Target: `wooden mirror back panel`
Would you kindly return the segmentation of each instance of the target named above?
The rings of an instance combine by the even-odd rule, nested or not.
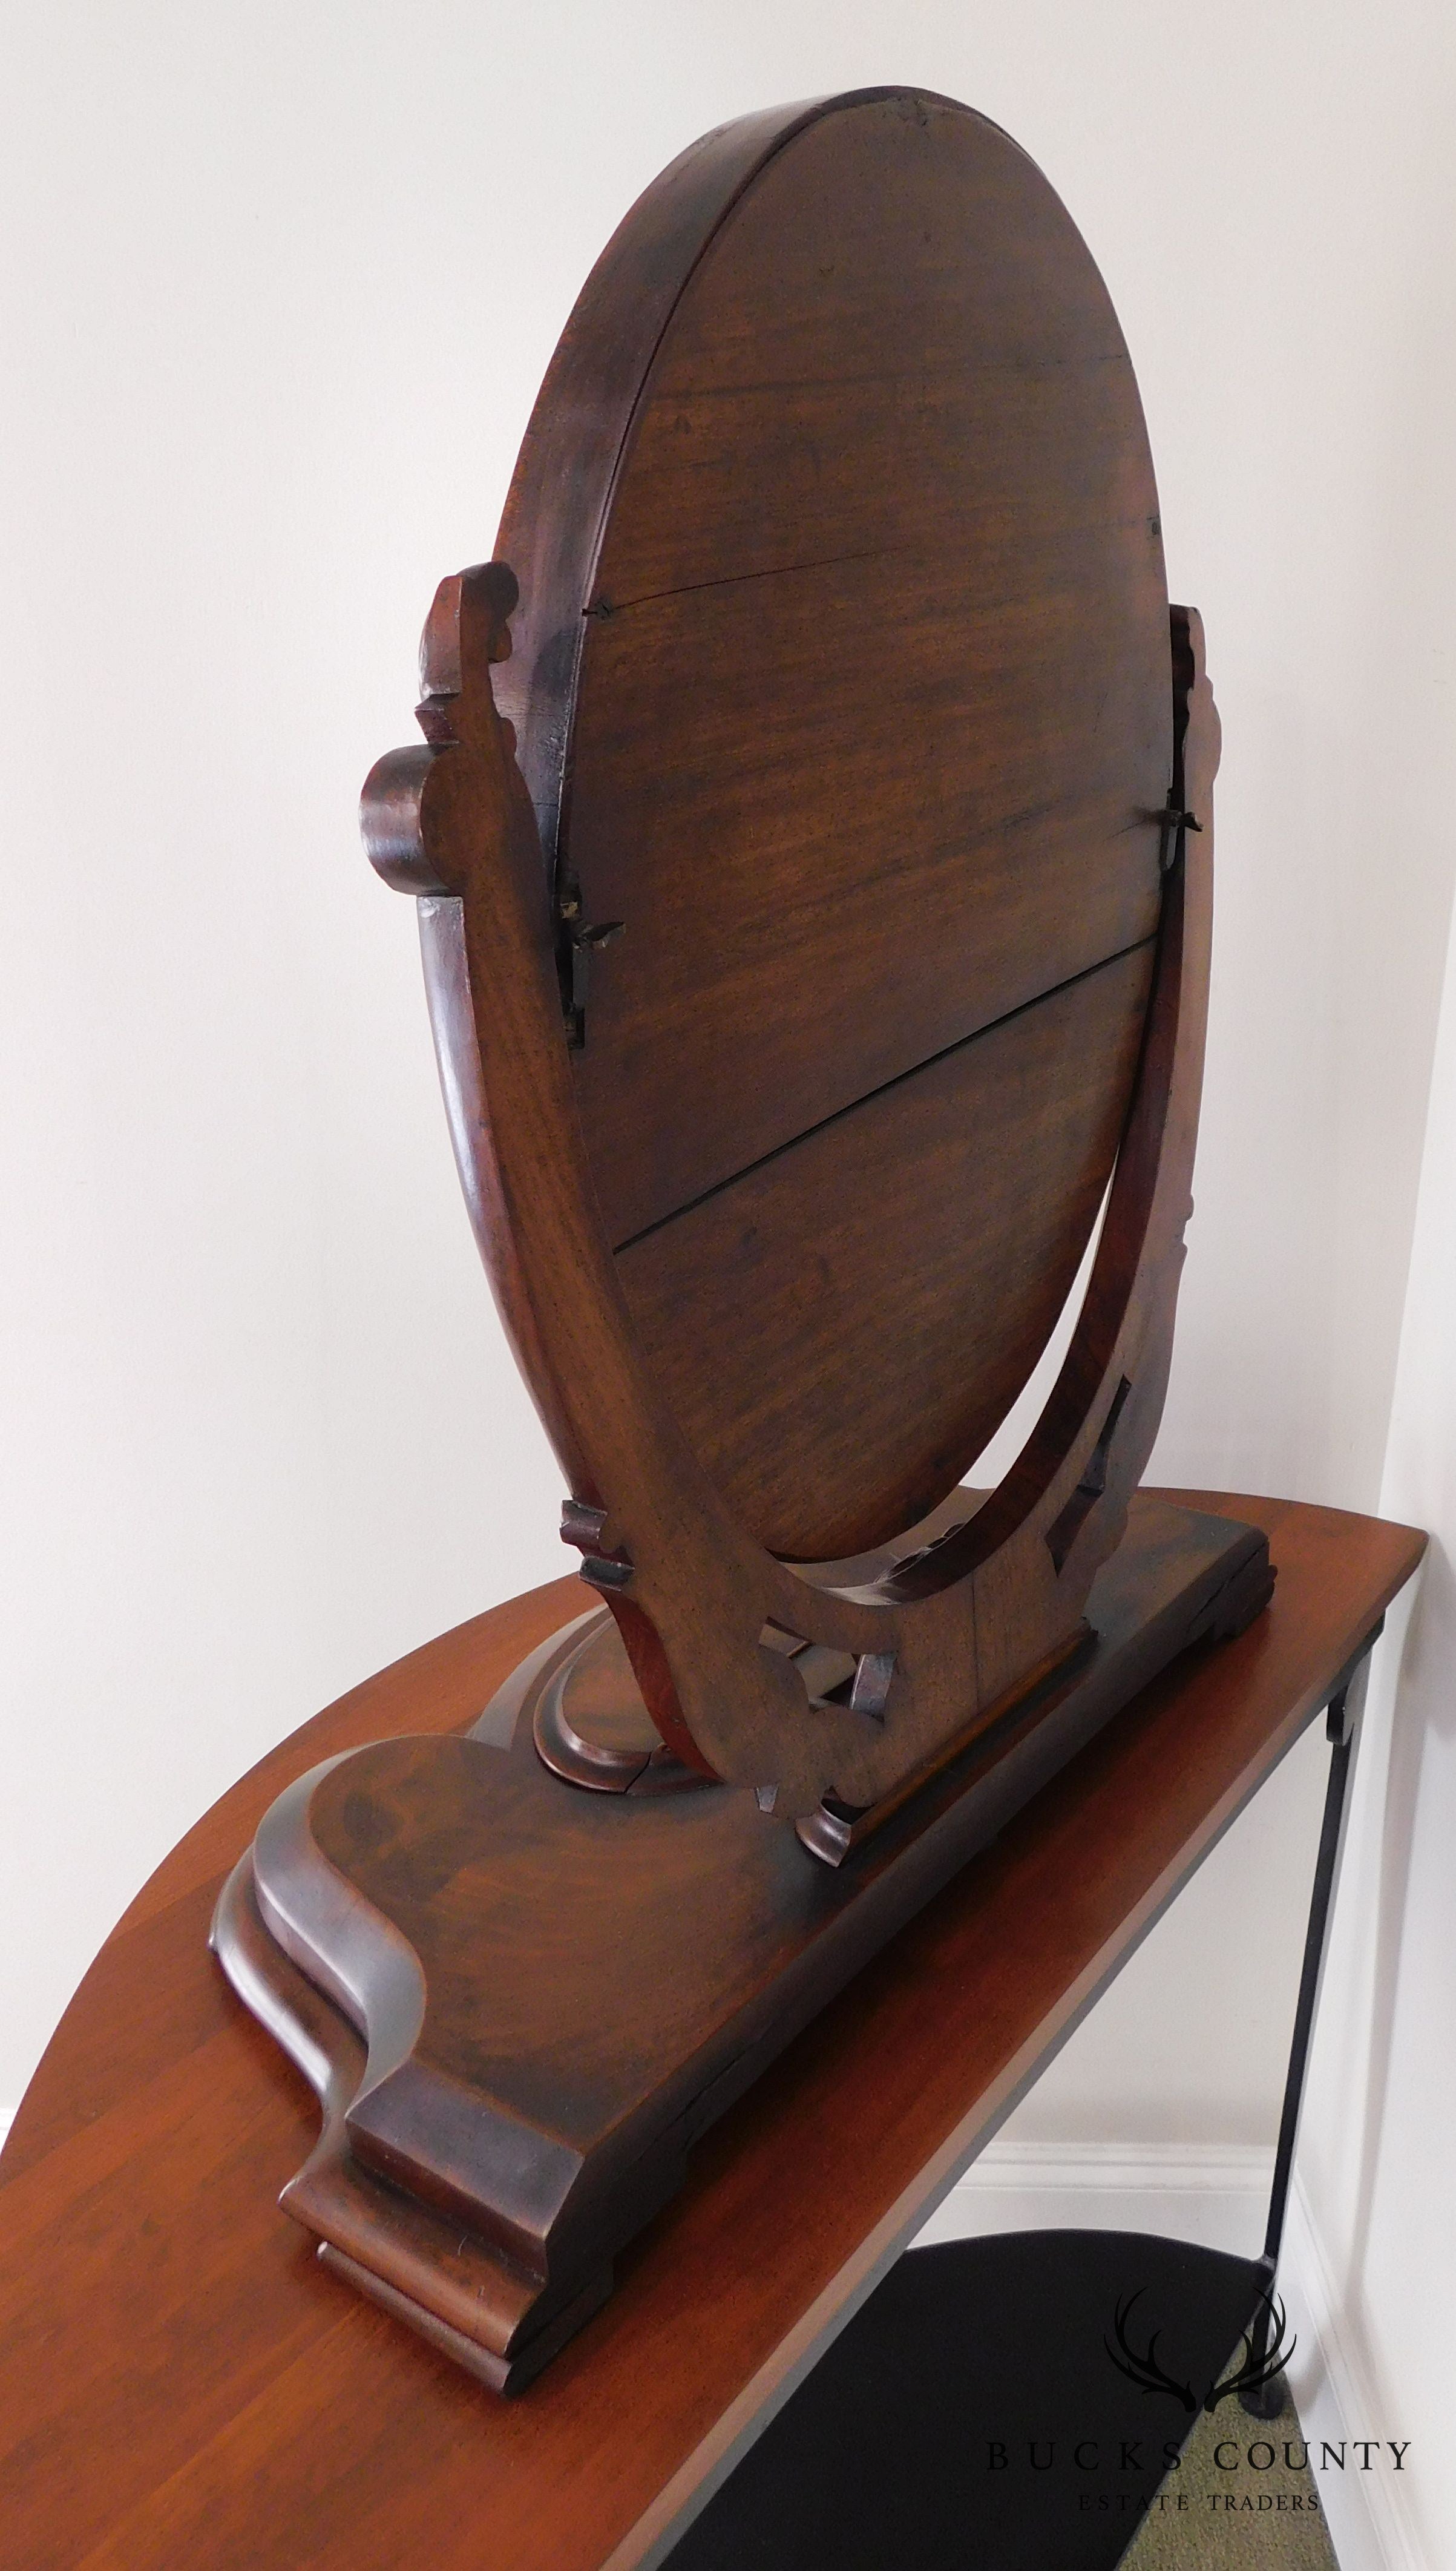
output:
[[[596,1198],[642,1343],[698,1455],[738,1521],[772,1552],[808,1560],[886,1541],[954,1487],[1030,1372],[1087,1245],[1129,1104],[1159,911],[1160,828],[1173,763],[1167,596],[1153,471],[1129,352],[1093,259],[1047,181],[999,128],[947,101],[878,93],[709,136],[639,202],[582,294],[527,435],[497,546],[523,584],[513,659],[498,675],[543,832],[564,959],[581,929],[622,923],[611,942],[583,950],[572,1082]]]

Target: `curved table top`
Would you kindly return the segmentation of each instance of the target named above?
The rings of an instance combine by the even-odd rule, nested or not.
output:
[[[324,2571],[603,2571],[653,2561],[896,2256],[1312,1716],[1422,1555],[1413,1530],[1328,1509],[1257,1499],[1177,1492],[1179,1500],[1265,1526],[1280,1579],[1272,1607],[1238,1640],[1187,1658],[1146,1691],[840,1995],[694,2153],[687,2187],[623,2258],[611,2302],[519,2401],[501,2403],[323,2272],[273,2201],[317,2131],[312,2095],[228,1990],[206,1944],[219,1884],[282,1785],[325,1756],[384,1734],[463,1727],[524,1654],[580,1608],[580,1583],[559,1581],[475,1619],[353,1690],[260,1762],[184,1839],[122,1918],[65,2014],[0,2157],[0,2552],[11,2571],[241,2571],[264,2564]]]

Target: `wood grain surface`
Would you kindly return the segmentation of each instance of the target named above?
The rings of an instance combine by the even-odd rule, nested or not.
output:
[[[236,1990],[316,2088],[322,2109],[320,2142],[280,2200],[360,2286],[499,2392],[520,2392],[606,2299],[620,2252],[682,2184],[691,2151],[814,2015],[1136,1693],[1196,1642],[1235,1638],[1266,1605],[1273,1584],[1262,1530],[1137,1494],[1125,1539],[1094,1585],[1082,1645],[885,1808],[824,1811],[797,1827],[746,1790],[708,1786],[684,1795],[584,1792],[565,1784],[537,1755],[535,1708],[594,1621],[590,1610],[529,1659],[468,1734],[380,1741],[298,1779],[267,1815],[221,1900],[212,1943]]]
[[[842,101],[788,138],[737,196],[684,283],[633,410],[588,586],[559,845],[593,918],[625,918],[628,932],[603,963],[577,1079],[588,1150],[610,1234],[618,1243],[950,1044],[1153,930],[1158,914],[1158,830],[1172,766],[1163,555],[1153,472],[1132,363],[1096,264],[1050,185],[1011,139],[971,110],[903,95]]]
[[[985,1710],[1069,1648],[1154,1443],[1166,1383],[1198,1120],[1210,947],[1216,722],[1196,612],[1168,605],[1147,437],[1127,351],[1092,257],[1036,165],[984,117],[920,92],[877,89],[748,118],[702,139],[633,207],[578,299],[532,416],[501,528],[502,558],[441,582],[421,647],[423,748],[387,754],[364,783],[363,837],[385,880],[417,895],[431,1015],[461,1182],[501,1312],[570,1487],[562,1528],[610,1604],[651,1719],[676,1759],[807,1817],[826,1796],[877,1803],[964,1724],[967,1669]],[[789,1566],[887,1545],[950,1490],[1039,1354],[1111,1172],[1106,1221],[1067,1357],[1042,1419],[973,1532],[929,1548],[914,1575],[853,1595],[804,1582]],[[849,1697],[821,1696],[811,1725],[765,1628],[855,1662]]]
[[[807,1814],[828,1792],[861,1805],[879,1800],[966,1721],[966,1671],[985,1710],[1075,1639],[1091,1584],[1117,1543],[1161,1417],[1187,1223],[1202,1074],[1212,919],[1213,787],[1220,740],[1196,612],[1170,610],[1170,681],[1175,718],[1174,800],[1164,818],[1166,876],[1138,1066],[1088,1286],[1056,1385],[1014,1469],[968,1526],[857,1592],[808,1582],[742,1524],[697,1454],[635,1325],[600,1214],[575,1111],[555,961],[543,905],[540,837],[511,727],[494,704],[491,671],[510,665],[516,577],[500,564],[480,566],[441,583],[422,643],[424,747],[385,755],[366,781],[361,819],[371,860],[390,884],[416,893],[441,1081],[463,1187],[503,1319],[570,1483],[562,1531],[611,1605],[653,1722],[674,1756]],[[826,1483],[805,1472],[826,1557],[890,1544],[903,1529],[890,1492],[844,1486],[835,1520]],[[812,1726],[777,1655],[757,1648],[765,1625],[855,1660],[875,1695],[820,1698]],[[1117,983],[1137,948],[966,1042],[991,1051]],[[1034,1132],[1042,1164],[1059,1152],[1069,1122],[1066,1098],[1048,1101]],[[723,1365],[744,1394],[751,1379],[729,1361],[745,1321],[732,1309],[733,1338],[700,1349],[701,1372]],[[937,1205],[931,1271],[941,1300],[956,1284]],[[883,1413],[902,1406],[897,1370],[878,1363],[867,1384]],[[911,1173],[894,1172],[900,1202],[924,1220]],[[886,1424],[859,1417],[852,1433],[872,1452]],[[949,1357],[932,1378],[965,1408]],[[796,1228],[782,1227],[783,1258],[805,1257]],[[818,1434],[841,1440],[844,1425],[819,1407]],[[1021,1132],[1027,1104],[1013,1096],[1001,1112]],[[799,1356],[831,1362],[823,1336]],[[922,1338],[928,1315],[906,1298]]]
[[[751,118],[707,138],[646,191],[583,290],[531,419],[497,544],[523,584],[514,655],[498,680],[543,833],[541,906],[622,931],[593,954],[571,1077],[594,1197],[651,1358],[736,1519],[765,1546],[803,1558],[886,1536],[942,1497],[1030,1371],[1086,1243],[1130,1097],[1135,1063],[1121,1019],[1027,1041],[1024,1112],[1003,1124],[966,1112],[949,1199],[906,1077],[1154,935],[1160,915],[1160,826],[1174,766],[1161,520],[1138,389],[1114,310],[1087,247],[1037,166],[994,124],[949,100],[876,90]],[[834,1227],[783,1216],[806,1162],[786,1147],[834,1123]],[[890,1384],[861,1453],[845,1459],[836,1385],[872,1342],[880,1353],[857,1409]],[[1008,1258],[995,1218],[1014,1184],[1033,1256]],[[720,1263],[760,1231],[765,1187],[775,1192],[772,1254]],[[1069,1170],[1048,1115],[1097,1140]]]
[[[972,1465],[1022,1389],[1065,1303],[1113,1167],[1140,1050],[1154,958],[1147,941],[918,1068],[617,1253],[619,1276],[640,1340],[678,1418],[718,1490],[771,1550],[809,1560],[832,1555],[843,1543],[847,1493],[866,1493],[880,1523],[903,1530],[931,1511]]]
[[[827,2009],[702,2147],[685,2190],[624,2262],[618,2294],[536,2387],[504,2406],[322,2273],[271,2202],[316,2128],[312,2097],[225,1987],[204,1941],[218,1886],[281,1786],[329,1753],[395,1732],[464,1728],[523,1654],[574,1611],[582,1589],[564,1581],[481,1617],[355,1690],[261,1763],[188,1835],[129,1911],[81,1986],[22,2107],[0,2166],[0,2551],[9,2571],[622,2571],[645,2560],[863,2294],[1302,1727],[1422,1552],[1412,1531],[1313,1507],[1188,1493],[1177,1497],[1266,1526],[1280,1577],[1274,1605],[1238,1642],[1153,1686]]]

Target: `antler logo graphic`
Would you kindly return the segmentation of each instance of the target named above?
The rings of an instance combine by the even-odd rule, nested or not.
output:
[[[1114,2323],[1116,2344],[1105,2338],[1105,2350],[1122,2374],[1146,2391],[1163,2391],[1178,2402],[1191,2419],[1201,2410],[1210,2414],[1230,2394],[1257,2391],[1284,2367],[1298,2340],[1292,2336],[1285,2345],[1286,2314],[1282,2306],[1265,2293],[1258,2296],[1258,2309],[1241,2341],[1239,2360],[1229,2374],[1212,2381],[1201,2399],[1193,2383],[1170,2374],[1158,2360],[1161,2330],[1155,2330],[1142,2351],[1133,2345],[1128,2335],[1132,2315],[1146,2289],[1142,2289],[1118,2304]]]

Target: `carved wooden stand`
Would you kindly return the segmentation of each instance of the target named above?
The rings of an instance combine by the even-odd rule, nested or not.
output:
[[[1181,1648],[1240,1632],[1270,1595],[1266,1543],[1253,1529],[1135,1498],[1129,1536],[1099,1580],[1094,1631],[1082,1656],[1028,1695],[895,1809],[846,1864],[848,1829],[816,1813],[830,1865],[815,1866],[785,1823],[769,1824],[744,1791],[576,1793],[540,1759],[530,1719],[572,1659],[608,1622],[592,1611],[540,1649],[464,1736],[388,1741],[313,1771],[279,1800],[223,1894],[214,1937],[234,1984],[313,2083],[325,2113],[318,2150],[283,2192],[283,2207],[319,2236],[323,2260],[499,2391],[521,2387],[611,2290],[613,2256],[680,2183],[687,2151],[809,2018],[1091,1735]]]
[[[214,1933],[226,1970],[319,2089],[324,2135],[283,2200],[354,2282],[502,2390],[524,2382],[609,2289],[612,2256],[676,2185],[690,2143],[877,1946],[1177,1650],[1242,1627],[1270,1594],[1261,1536],[1134,1500],[1164,1404],[1195,1148],[1207,1005],[1217,729],[1196,613],[1165,606],[1155,491],[1130,367],[1096,271],[1044,181],[998,132],[950,103],[874,91],[728,127],[676,164],[631,216],[585,292],[537,407],[502,532],[528,572],[524,651],[510,672],[516,576],[495,562],[442,583],[422,643],[424,746],[382,760],[364,788],[363,835],[379,873],[417,897],[430,1007],[459,1170],[500,1309],[570,1484],[562,1531],[606,1605],[544,1648],[462,1738],[381,1743],[303,1781],[277,1803],[228,1888]],[[822,561],[797,557],[818,486],[781,492],[752,455],[818,455],[826,429],[742,349],[783,331],[780,247],[806,241],[800,298],[845,387],[920,330],[926,424],[872,545],[885,441],[905,414],[905,378],[845,416]],[[828,604],[904,621],[928,776],[859,771],[860,679],[820,623]],[[1040,1350],[1108,1190],[1081,1315],[1041,1419],[1001,1486],[980,1501],[956,1486]],[[764,858],[748,701],[820,704],[768,808],[779,852]],[[669,803],[688,775],[717,884],[720,969],[705,974]],[[635,766],[620,744],[659,662],[650,619],[667,599],[681,666]],[[996,293],[936,246],[988,226],[1009,277]],[[935,903],[884,906],[885,848],[910,851]],[[851,287],[813,248],[846,241],[878,206]],[[871,995],[877,1011],[822,1009],[823,976]],[[739,527],[741,570],[712,556],[720,516]],[[1028,531],[1011,571],[995,555],[1004,525]],[[1059,722],[1062,800],[1045,783]]]

